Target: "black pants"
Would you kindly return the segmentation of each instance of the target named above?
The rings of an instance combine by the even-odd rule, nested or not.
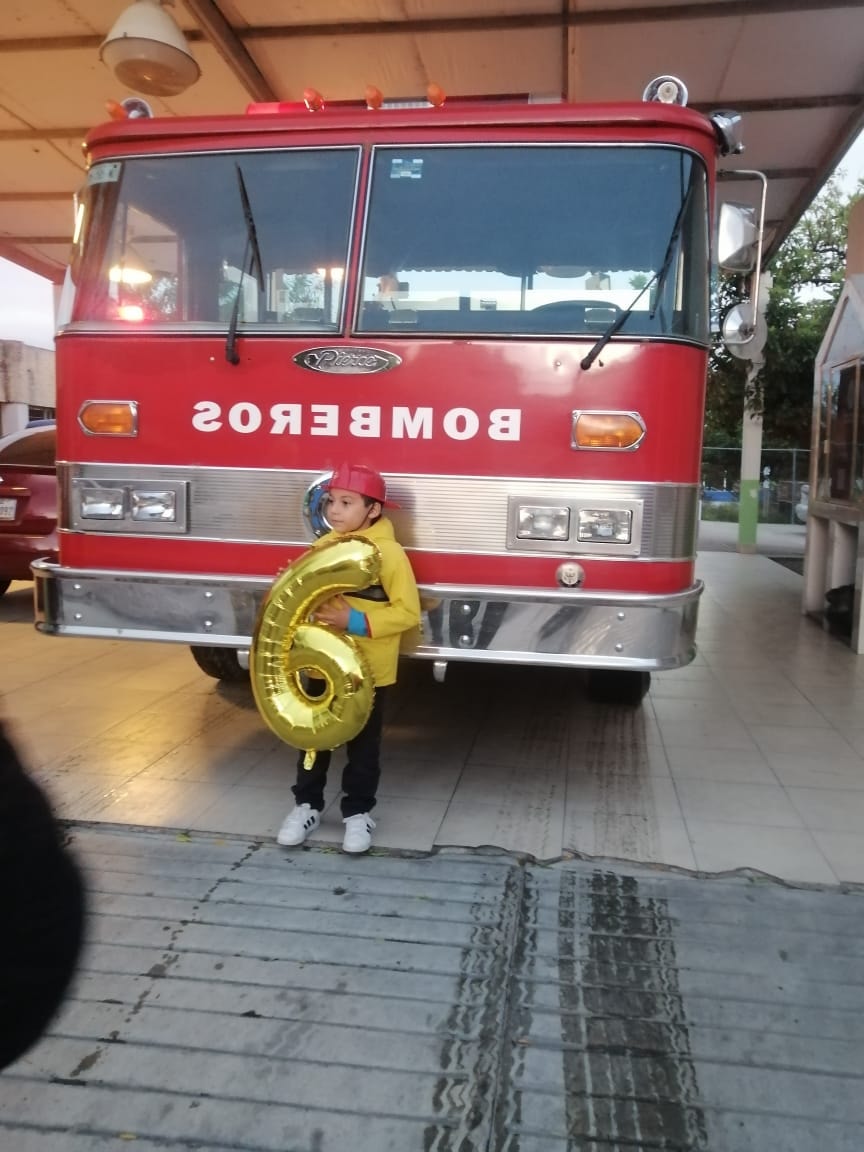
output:
[[[348,760],[343,769],[341,809],[343,818],[371,811],[375,807],[377,789],[380,776],[380,754],[384,701],[388,689],[378,687],[375,692],[373,707],[366,725],[347,745]],[[293,791],[297,805],[307,803],[319,812],[324,809],[324,790],[331,758],[331,751],[318,751],[311,769],[303,768],[305,753],[300,751],[297,764],[297,776]],[[310,682],[310,688],[314,694],[315,686]]]

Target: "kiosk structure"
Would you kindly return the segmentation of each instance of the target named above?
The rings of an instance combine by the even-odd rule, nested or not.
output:
[[[811,465],[804,575],[803,611],[820,617],[831,630],[847,635],[854,651],[864,653],[864,629],[861,622],[862,588],[864,581],[864,405],[864,272],[850,272],[853,267],[864,268],[864,201],[857,202],[850,215],[846,280],[817,356],[815,368]]]

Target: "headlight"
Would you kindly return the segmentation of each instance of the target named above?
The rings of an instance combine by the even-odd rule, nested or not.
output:
[[[632,532],[632,511],[623,509],[580,509],[578,515],[577,539],[581,542],[593,542],[597,541],[630,544]]]
[[[123,519],[125,510],[124,489],[120,488],[94,488],[80,491],[80,516],[84,519]]]
[[[130,493],[130,504],[132,519],[138,521],[145,521],[176,522],[176,492],[171,490],[158,490],[151,491],[132,489]]]
[[[568,507],[550,506],[521,505],[518,509],[517,539],[568,540],[570,527],[570,511]]]

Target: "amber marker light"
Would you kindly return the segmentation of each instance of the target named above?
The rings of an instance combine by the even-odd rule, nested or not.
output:
[[[138,407],[135,401],[93,401],[84,402],[78,414],[78,421],[83,430],[90,435],[107,435],[129,437],[138,436]]]
[[[632,412],[580,412],[573,412],[571,447],[575,449],[630,450],[637,448],[645,433],[645,425],[638,413]]]
[[[320,92],[313,88],[306,88],[303,92],[303,100],[310,112],[320,112],[324,107],[324,99]]]
[[[384,98],[382,92],[375,85],[367,85],[365,91],[365,101],[366,105],[369,110],[378,110],[382,107]]]
[[[435,107],[442,107],[447,99],[446,94],[439,84],[433,82],[428,85],[426,90],[426,94],[428,102]]]

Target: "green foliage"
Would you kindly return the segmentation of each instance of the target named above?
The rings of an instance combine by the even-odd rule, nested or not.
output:
[[[737,522],[739,518],[739,506],[737,502],[720,502],[716,503],[710,502],[703,502],[701,514],[701,519],[706,521],[723,522]]]
[[[815,359],[845,278],[846,239],[850,205],[864,192],[864,180],[860,180],[855,194],[845,198],[834,178],[830,179],[779,250],[771,266],[773,284],[766,311],[767,333],[763,366],[755,381],[747,387],[747,363],[735,359],[719,347],[712,353],[709,368],[704,443],[714,445],[740,445],[742,413],[745,399],[750,410],[763,414],[765,447],[809,447]],[[734,286],[724,280],[720,290],[721,314],[734,298]]]

